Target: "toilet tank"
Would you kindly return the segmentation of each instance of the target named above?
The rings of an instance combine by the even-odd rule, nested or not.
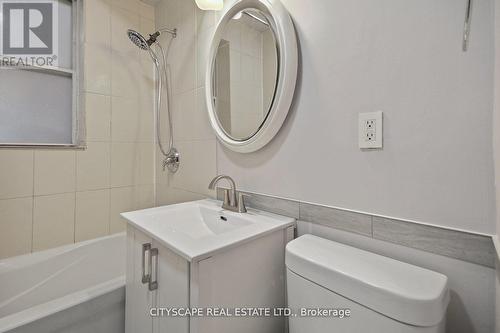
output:
[[[304,235],[287,244],[286,252],[288,303],[294,314],[289,318],[290,333],[306,332],[313,333],[338,331],[344,333],[365,331],[389,333],[393,332],[404,333],[435,333],[444,332],[446,311],[449,301],[448,279],[445,275],[369,252],[311,235]]]

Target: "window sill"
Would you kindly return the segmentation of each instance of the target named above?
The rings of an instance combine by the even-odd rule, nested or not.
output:
[[[0,144],[0,150],[3,149],[43,149],[66,150],[83,150],[87,149],[87,145],[85,144],[74,145],[72,144]]]

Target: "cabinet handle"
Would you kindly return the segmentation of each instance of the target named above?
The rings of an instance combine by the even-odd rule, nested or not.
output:
[[[144,284],[149,283],[151,276],[150,277],[151,269],[151,253],[150,255],[151,247],[151,243],[147,243],[142,245],[142,283]],[[147,273],[146,272],[146,262],[148,266]]]
[[[151,269],[150,273],[149,290],[152,291],[158,289],[158,250],[159,249],[155,248],[150,250],[151,253],[150,258],[151,262],[150,269]]]

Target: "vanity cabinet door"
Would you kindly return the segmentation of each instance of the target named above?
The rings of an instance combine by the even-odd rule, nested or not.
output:
[[[187,308],[189,305],[189,264],[186,260],[160,244],[153,240],[153,247],[158,249],[158,284],[156,292],[156,306],[159,308]],[[167,315],[154,318],[154,333],[168,333],[172,332],[179,333],[189,333],[189,317],[171,317]]]
[[[126,333],[153,333],[153,320],[149,313],[150,309],[153,305],[154,297],[154,292],[149,291],[148,283],[143,283],[143,276],[148,270],[148,257],[144,258],[144,250],[152,246],[152,239],[141,232],[129,226],[127,228],[126,253],[127,257],[126,268]],[[146,266],[143,271],[143,261],[145,261]]]

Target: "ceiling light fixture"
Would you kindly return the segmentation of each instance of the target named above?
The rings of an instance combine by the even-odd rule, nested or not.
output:
[[[198,7],[202,10],[222,10],[223,8],[223,0],[195,0],[196,3]]]

